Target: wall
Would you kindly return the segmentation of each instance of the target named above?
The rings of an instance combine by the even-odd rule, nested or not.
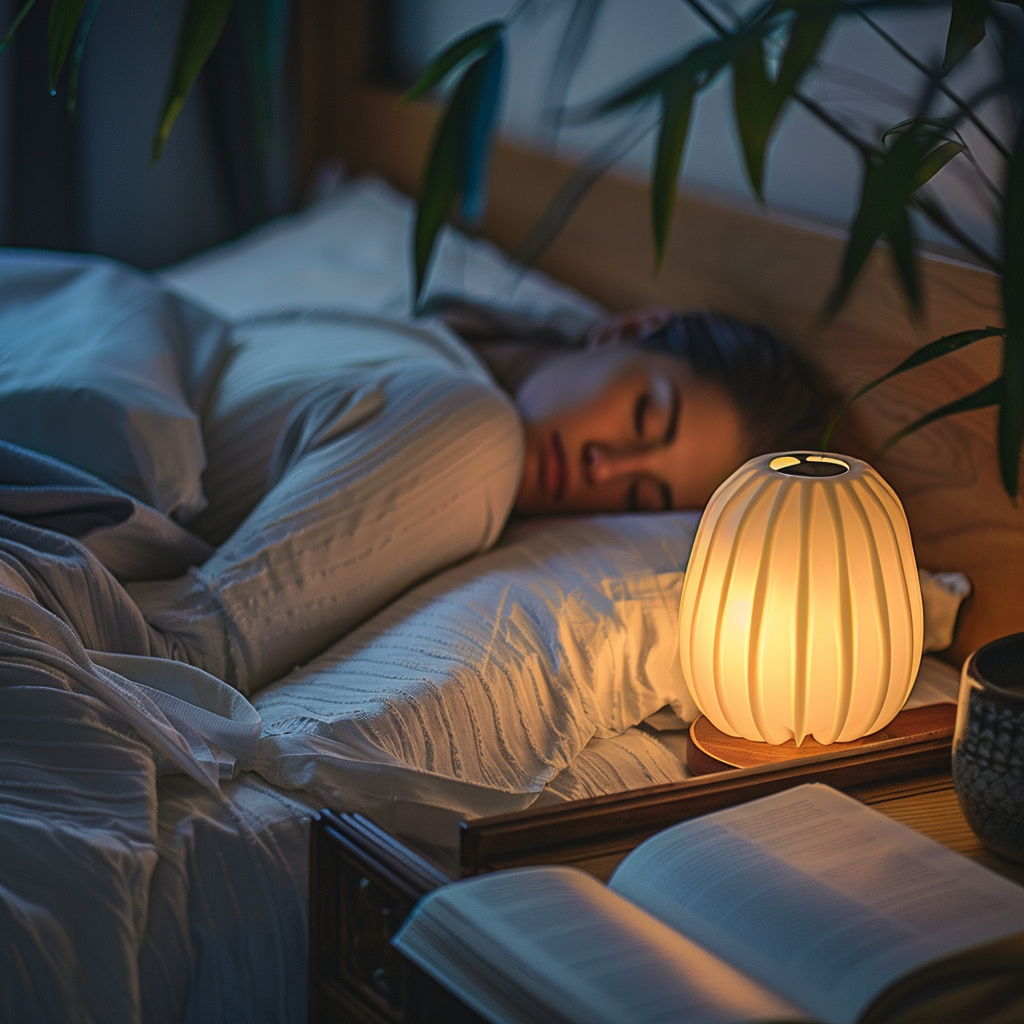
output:
[[[864,24],[849,20],[833,32],[823,54],[822,71],[809,91],[842,119],[872,138],[912,110],[923,79]],[[858,154],[803,110],[793,105],[786,115],[769,158],[765,193],[771,206],[828,224],[841,224],[854,213],[861,170]],[[675,0],[605,0],[587,57],[572,84],[571,103],[598,96],[710,32],[685,3]],[[505,99],[505,129],[540,146],[552,145],[551,131],[542,128],[546,80],[556,40],[571,3],[536,0],[510,31],[511,73]],[[435,51],[471,25],[506,15],[515,5],[507,0],[393,0],[391,16],[393,59],[400,76],[410,81]],[[751,193],[745,179],[731,116],[731,88],[725,75],[700,99],[683,168],[683,180],[690,185],[749,201]],[[961,224],[984,245],[993,244],[993,207],[974,183],[961,156],[935,180],[938,193]],[[911,14],[878,14],[878,19],[920,59],[934,60],[944,45],[947,17],[941,10]],[[986,80],[993,66],[991,50],[986,46],[951,74],[949,83],[968,95]],[[564,130],[557,143],[562,151],[578,154],[590,153],[616,130],[614,123]],[[1001,158],[976,130],[963,132],[979,162],[998,181],[1002,174]],[[622,164],[630,173],[647,174],[653,148],[649,138]],[[1005,135],[1007,119],[998,102],[992,100],[980,110],[998,134]],[[925,224],[921,234],[935,241],[947,240]],[[865,88],[875,99],[863,101]]]

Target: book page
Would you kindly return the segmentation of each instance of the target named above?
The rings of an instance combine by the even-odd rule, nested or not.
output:
[[[1024,889],[825,785],[805,785],[675,826],[648,840],[622,861],[609,885],[690,937],[821,1018],[839,1024],[852,1024],[883,989],[911,970],[943,956],[1024,930]]]
[[[425,897],[393,942],[402,952],[490,1020],[510,1024],[573,1022],[584,1024],[742,1024],[811,1020],[798,1008],[754,982],[582,872],[566,867],[537,867],[480,876],[446,886]]]

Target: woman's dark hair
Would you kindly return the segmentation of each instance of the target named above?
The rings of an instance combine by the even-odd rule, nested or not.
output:
[[[750,441],[750,456],[784,450],[815,449],[835,404],[835,398],[815,370],[806,361],[764,327],[711,313],[678,314],[669,324],[638,342],[643,349],[672,354],[686,361],[698,377],[721,388],[736,404]]]
[[[838,398],[809,363],[764,327],[730,317],[704,312],[679,313],[665,326],[636,342],[641,348],[673,355],[686,361],[698,377],[719,387],[736,404],[750,442],[749,457],[775,451],[817,449],[823,429],[838,406]],[[572,349],[586,345],[586,328],[593,323],[580,314],[566,314],[563,321],[550,315],[541,317],[448,295],[438,295],[429,301],[429,312],[444,317],[461,336],[474,342],[513,339],[545,349]]]

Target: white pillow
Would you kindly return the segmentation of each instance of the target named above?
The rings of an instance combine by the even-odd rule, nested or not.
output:
[[[381,809],[400,803],[443,807],[473,816],[527,806],[548,781],[572,763],[592,737],[614,737],[668,703],[684,718],[694,717],[677,659],[677,616],[682,577],[699,516],[695,513],[663,513],[515,524],[497,549],[431,579],[399,599],[313,661],[260,692],[254,701],[265,723],[255,768],[274,784],[311,790],[327,804],[369,812],[399,828],[402,822]]]
[[[183,523],[205,506],[200,477],[206,464],[199,418],[231,347],[227,326],[180,297],[161,291],[148,276],[100,258],[56,254],[7,251],[0,254],[0,438],[53,457],[89,472]]]
[[[403,319],[411,313],[413,280],[409,246],[415,212],[414,202],[377,178],[348,179],[326,197],[300,213],[274,220],[237,239],[160,272],[166,285],[232,321],[279,310],[301,308],[346,310]],[[518,316],[574,334],[581,333],[600,316],[600,308],[584,296],[534,270],[525,270],[489,243],[445,227],[429,274],[428,294],[452,294],[483,303],[498,304]]]

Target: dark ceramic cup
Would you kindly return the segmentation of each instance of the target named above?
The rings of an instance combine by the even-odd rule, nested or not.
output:
[[[965,818],[984,844],[1001,855],[1024,863],[1024,633],[1018,633],[987,643],[968,659],[962,671],[952,759],[953,781]]]

